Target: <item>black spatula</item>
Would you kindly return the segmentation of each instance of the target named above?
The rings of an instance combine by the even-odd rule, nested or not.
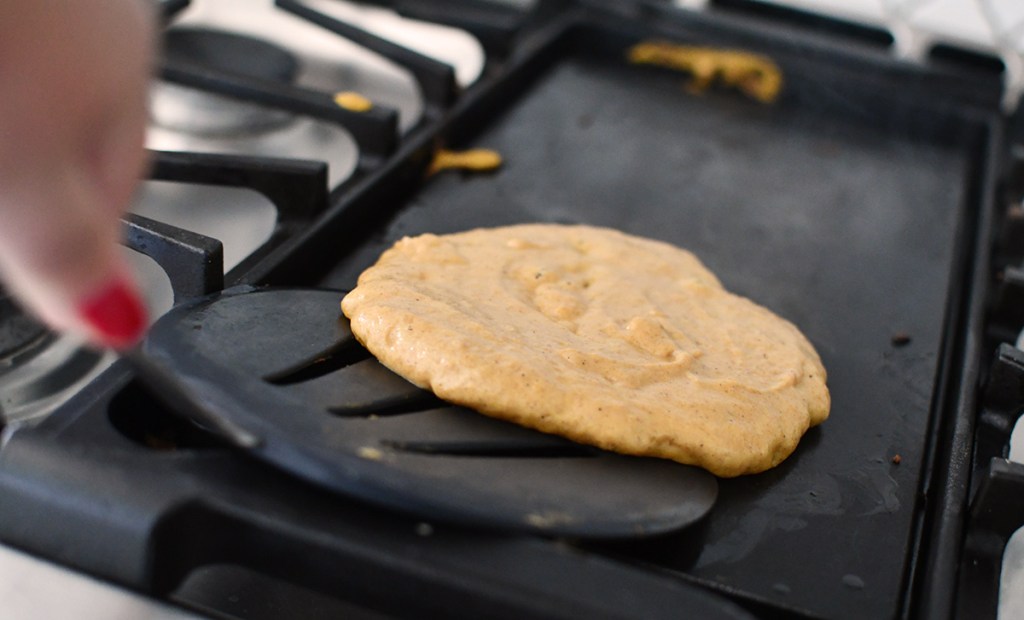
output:
[[[303,289],[252,289],[247,286],[177,307],[156,323],[144,344],[129,356],[171,406],[258,458],[330,490],[430,518],[479,526],[533,531],[562,536],[615,538],[660,534],[692,524],[712,508],[717,492],[717,480],[705,471],[667,461],[620,456],[502,422],[441,401],[387,370],[355,341],[339,308],[341,292]]]

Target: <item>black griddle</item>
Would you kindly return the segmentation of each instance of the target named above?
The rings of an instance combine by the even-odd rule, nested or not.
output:
[[[433,109],[387,158],[362,161],[358,175],[333,191],[326,205],[291,218],[264,249],[228,276],[229,284],[343,290],[393,242],[405,235],[525,222],[587,223],[667,241],[695,252],[732,291],[749,297],[798,325],[824,358],[833,399],[831,418],[808,433],[788,461],[764,474],[720,481],[718,499],[705,518],[682,530],[639,541],[603,542],[514,534],[394,513],[295,479],[224,446],[216,437],[165,412],[120,364],[42,424],[13,434],[0,452],[0,494],[0,539],[144,591],[199,605],[198,569],[234,564],[342,598],[349,603],[400,616],[437,615],[570,617],[600,612],[609,617],[675,616],[685,608],[702,617],[741,617],[745,610],[767,618],[951,617],[964,519],[985,290],[996,176],[1001,154],[998,78],[954,69],[902,65],[871,44],[765,24],[730,12],[697,15],[646,2],[613,5],[543,2],[504,54],[490,60],[485,78],[444,111]],[[724,87],[694,96],[683,73],[627,63],[628,46],[648,38],[745,49],[769,55],[782,67],[786,84],[779,102],[764,106]],[[494,173],[425,175],[432,153],[441,146],[495,148],[506,162]],[[70,523],[56,532],[42,524]]]
[[[595,224],[670,242],[695,252],[722,280],[727,289],[752,298],[801,327],[823,357],[833,401],[831,419],[806,435],[794,455],[777,469],[755,476],[720,481],[719,502],[697,533],[687,530],[639,558],[731,590],[746,592],[777,605],[828,618],[892,617],[904,603],[921,525],[919,503],[935,416],[942,413],[935,393],[948,350],[946,328],[960,290],[951,276],[962,270],[979,198],[968,193],[983,173],[985,125],[967,117],[957,120],[931,108],[932,100],[883,100],[877,84],[864,84],[852,74],[799,76],[804,64],[776,55],[787,77],[788,88],[778,105],[767,107],[723,91],[696,97],[686,92],[686,77],[671,71],[632,66],[623,59],[632,39],[614,28],[574,30],[548,66],[540,67],[501,115],[458,146],[493,148],[507,161],[495,175],[440,175],[407,200],[382,227],[383,234],[359,245],[318,283],[348,288],[377,255],[402,236],[534,221]],[[912,341],[904,347],[892,338],[906,333]]]

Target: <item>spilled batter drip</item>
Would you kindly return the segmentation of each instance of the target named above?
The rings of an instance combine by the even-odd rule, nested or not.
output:
[[[350,91],[338,92],[334,97],[335,103],[340,107],[353,112],[367,112],[373,108],[373,104],[371,100],[358,93]]]
[[[441,149],[435,153],[434,158],[427,172],[428,176],[432,175],[444,170],[459,170],[481,172],[486,172],[495,170],[501,166],[503,162],[501,155],[496,151],[489,149],[473,149],[462,151],[456,151]]]
[[[770,103],[776,101],[782,86],[782,72],[769,57],[744,51],[672,44],[667,42],[645,42],[636,45],[629,50],[628,59],[635,64],[651,64],[690,73],[692,77],[689,87],[693,93],[703,93],[717,80],[726,85],[735,87],[748,96],[763,103]]]

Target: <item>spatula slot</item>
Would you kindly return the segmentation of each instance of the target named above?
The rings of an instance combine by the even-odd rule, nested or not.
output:
[[[442,406],[444,402],[428,393],[422,392],[411,398],[403,398],[399,400],[386,400],[363,404],[355,404],[333,407],[327,410],[332,414],[340,417],[353,418],[363,418],[386,417],[420,413]]]
[[[313,358],[306,360],[290,367],[265,376],[264,380],[274,385],[290,385],[317,378],[370,358],[370,353],[353,338],[340,343],[335,347],[325,351]]]
[[[598,456],[598,451],[590,447],[566,442],[524,443],[492,441],[488,442],[470,441],[411,441],[407,442],[381,441],[382,444],[394,450],[411,453],[455,457],[512,458],[585,458]]]

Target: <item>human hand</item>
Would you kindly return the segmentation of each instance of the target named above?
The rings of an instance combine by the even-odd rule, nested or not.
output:
[[[19,301],[55,329],[75,333],[96,344],[123,349],[139,338],[147,323],[146,310],[117,244],[121,234],[119,218],[127,206],[145,166],[144,135],[147,116],[147,90],[152,66],[154,30],[150,4],[140,0],[1,0],[0,11],[0,280]]]

